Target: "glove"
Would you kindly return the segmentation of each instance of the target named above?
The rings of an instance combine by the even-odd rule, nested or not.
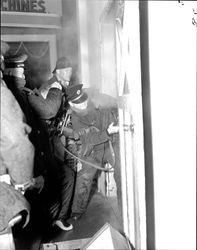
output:
[[[120,132],[119,131],[119,126],[114,126],[114,123],[113,122],[108,126],[107,130],[108,134],[112,134]]]
[[[32,129],[29,125],[25,124],[24,129],[25,134],[27,134],[27,135],[31,133]]]
[[[37,88],[34,88],[33,91],[34,95],[38,96],[42,96],[40,92]]]
[[[41,175],[37,177],[32,179],[31,185],[29,187],[30,191],[32,189],[38,189],[38,193],[40,193],[42,190],[44,186],[44,181],[45,183],[43,176]]]
[[[73,129],[66,127],[64,127],[63,132],[64,135],[67,136],[73,137],[76,141],[77,140],[79,139],[79,134],[75,131]]]
[[[27,92],[29,95],[33,95],[40,96],[41,95],[40,91],[36,88],[35,88],[32,90],[26,87],[23,87],[23,90]]]
[[[39,176],[34,179],[35,181],[34,187],[37,189],[38,189],[38,193],[40,193],[42,190],[44,186],[44,181],[45,183],[43,176]]]
[[[82,168],[82,164],[79,160],[77,163],[76,171],[79,172]]]
[[[73,134],[73,129],[66,127],[64,127],[63,130],[63,134],[66,136],[72,136]]]

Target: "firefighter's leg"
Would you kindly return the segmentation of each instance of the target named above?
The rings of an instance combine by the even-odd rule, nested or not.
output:
[[[86,209],[88,204],[93,181],[95,176],[97,172],[97,169],[88,166],[83,164],[82,170],[80,170],[77,174],[76,182],[75,186],[75,190],[72,207],[72,214],[79,214],[79,215],[85,212]]]
[[[74,171],[66,166],[65,164],[60,164],[60,162],[58,163],[56,167],[54,172],[51,173],[50,180],[47,184],[45,188],[45,195],[47,198],[49,209],[50,218],[51,220],[66,219],[69,217],[69,213],[71,208],[71,200],[73,195],[74,181]]]
[[[69,169],[66,165],[62,165],[62,169],[61,170],[58,174],[57,182],[58,180],[59,197],[60,209],[59,214],[57,219],[66,219],[70,216],[69,215],[71,204],[71,199],[73,195],[74,181],[74,172],[70,167]]]
[[[50,208],[50,212],[52,212],[53,222],[52,220],[52,225],[58,227],[63,230],[65,231],[69,231],[73,229],[73,228],[72,224],[68,223],[67,219],[70,217],[71,197],[72,198],[74,183],[74,174],[73,170],[69,168],[64,164],[59,168],[59,170],[57,176],[57,182],[53,184],[56,185],[57,189],[56,198],[56,202],[52,204]]]

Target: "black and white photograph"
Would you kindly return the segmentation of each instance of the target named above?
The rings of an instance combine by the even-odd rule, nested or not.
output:
[[[0,103],[0,250],[196,250],[196,100],[197,66],[197,1],[160,0],[1,0],[1,80]]]

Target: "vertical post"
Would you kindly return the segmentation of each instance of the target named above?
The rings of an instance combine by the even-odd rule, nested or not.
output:
[[[142,83],[143,116],[144,126],[144,139],[145,161],[146,191],[146,212],[147,218],[146,222],[147,238],[147,248],[153,250],[155,249],[155,226],[154,203],[154,181],[153,177],[154,177],[153,169],[152,136],[151,112],[150,93],[150,88],[149,65],[149,55],[148,22],[148,1],[140,1],[139,5],[140,13],[140,31],[141,61]]]

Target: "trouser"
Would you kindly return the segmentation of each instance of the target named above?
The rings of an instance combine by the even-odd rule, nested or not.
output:
[[[116,137],[112,143],[113,149],[115,156],[115,164],[113,165],[114,171],[114,179],[116,184],[117,190],[117,197],[119,209],[121,214],[122,214],[122,198],[121,181],[121,171],[120,154],[120,149],[119,140],[119,136],[116,136]],[[107,147],[105,149],[104,162],[108,162],[111,163],[111,154],[110,149],[107,143]]]
[[[82,168],[77,174],[76,179],[74,196],[72,206],[72,213],[84,213],[87,207],[89,200],[90,202],[90,197],[92,186],[94,179],[95,178],[97,173],[97,169],[94,168],[89,166],[88,164],[84,164],[84,162]],[[86,160],[90,162],[94,162],[95,163],[92,159],[87,158]]]
[[[51,172],[48,181],[44,191],[48,208],[48,212],[49,214],[50,220],[66,219],[70,217],[71,204],[71,200],[73,195],[74,181],[74,171],[66,166],[65,164],[61,163],[56,165],[55,171]]]

